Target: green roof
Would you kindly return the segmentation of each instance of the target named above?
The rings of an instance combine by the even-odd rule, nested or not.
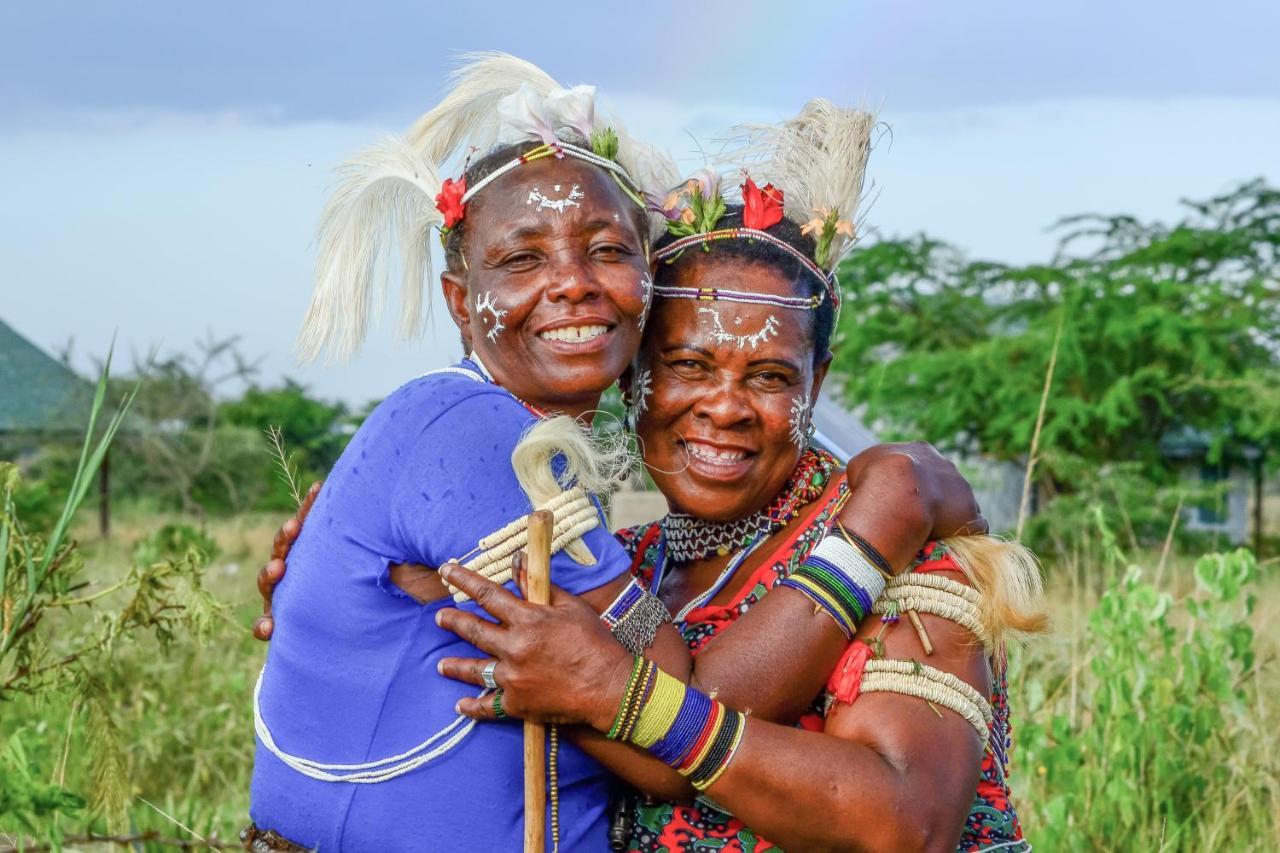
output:
[[[83,417],[92,398],[92,386],[68,367],[41,350],[0,319],[0,432],[24,432],[77,431],[83,428]]]

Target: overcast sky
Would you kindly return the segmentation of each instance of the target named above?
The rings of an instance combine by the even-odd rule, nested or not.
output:
[[[814,95],[876,106],[893,132],[874,152],[869,173],[877,193],[868,223],[886,235],[925,231],[979,256],[1016,262],[1044,258],[1053,244],[1045,228],[1062,215],[1083,211],[1128,212],[1155,219],[1176,217],[1178,198],[1205,196],[1257,175],[1280,184],[1280,4],[1272,2],[920,2],[661,2],[602,4],[227,2],[43,2],[0,9],[0,318],[51,351],[74,337],[80,358],[103,352],[115,332],[125,349],[185,349],[208,333],[241,336],[245,354],[263,357],[263,382],[295,375],[326,396],[368,400],[457,355],[456,338],[442,325],[415,347],[378,341],[348,366],[297,368],[289,350],[309,294],[315,220],[338,160],[387,131],[402,130],[439,96],[456,50],[503,49],[537,62],[564,83],[595,82],[634,132],[664,145],[690,168],[700,165],[691,136],[706,141],[733,122],[781,119]]]

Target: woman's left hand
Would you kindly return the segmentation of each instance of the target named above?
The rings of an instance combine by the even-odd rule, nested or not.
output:
[[[441,577],[465,592],[498,623],[452,606],[437,613],[437,623],[498,660],[492,676],[503,692],[501,699],[503,711],[509,716],[559,723],[584,723],[604,732],[611,727],[635,659],[621,646],[589,605],[553,585],[550,605],[532,605],[502,587],[457,564],[448,564],[440,570]],[[482,671],[490,659],[444,658],[438,669],[445,676],[483,687]],[[477,719],[496,719],[492,696],[460,699],[458,713]]]

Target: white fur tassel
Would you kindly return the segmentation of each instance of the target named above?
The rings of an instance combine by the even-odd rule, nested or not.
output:
[[[575,419],[562,415],[534,422],[512,452],[512,466],[522,489],[534,507],[545,504],[566,489],[576,486],[600,498],[608,496],[625,482],[635,466],[635,457],[622,436],[610,437],[595,435],[587,430]],[[584,565],[594,565],[596,560],[581,539],[574,539],[564,550],[576,561]],[[565,467],[558,478],[554,468],[556,458],[562,459]]]

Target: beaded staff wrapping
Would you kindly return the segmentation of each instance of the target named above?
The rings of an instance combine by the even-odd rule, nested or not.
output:
[[[478,550],[483,552],[463,563],[465,567],[496,583],[504,583],[512,579],[515,554],[528,543],[527,515],[480,539]],[[552,511],[554,519],[552,553],[557,553],[570,543],[600,525],[599,513],[587,494],[580,487],[574,487],[554,497],[536,508]],[[456,602],[468,600],[467,594],[446,583]]]

